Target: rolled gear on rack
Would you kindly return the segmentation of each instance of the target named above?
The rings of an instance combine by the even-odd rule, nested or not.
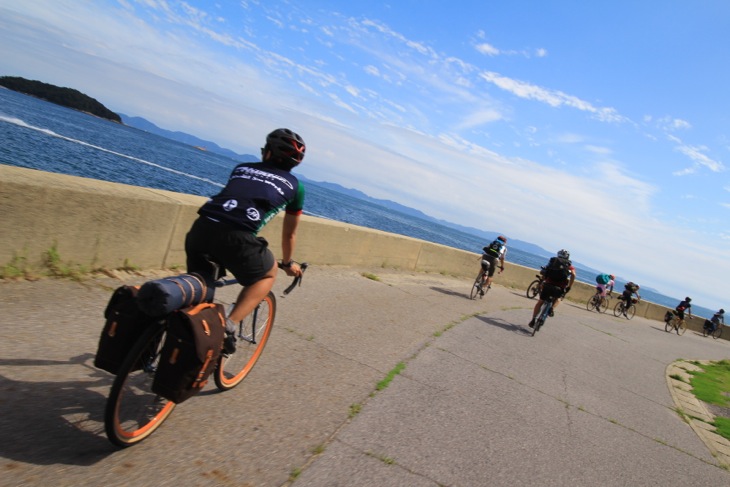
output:
[[[190,273],[149,281],[140,287],[137,299],[140,310],[151,317],[160,317],[165,316],[179,309],[190,307],[205,302],[211,302],[214,295],[214,287],[199,275],[194,273]]]

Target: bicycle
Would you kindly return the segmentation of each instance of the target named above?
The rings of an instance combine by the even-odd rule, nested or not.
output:
[[[485,260],[481,260],[482,268],[476,277],[470,293],[470,299],[472,300],[476,299],[477,295],[481,298],[483,298],[489,290],[490,286],[485,287],[488,276],[490,265],[489,261]]]
[[[623,314],[629,321],[635,316],[636,310],[635,304],[639,301],[635,298],[631,298],[631,303],[627,308],[624,299],[619,299],[619,302],[615,306],[613,312],[614,316],[618,317]]]
[[[162,318],[143,332],[127,355],[115,378],[106,403],[104,419],[106,433],[110,442],[121,447],[129,447],[146,439],[163,424],[175,408],[176,404],[152,392],[152,385],[167,331],[167,320]],[[213,373],[215,385],[223,392],[235,387],[245,379],[260,357],[269,339],[274,322],[277,301],[271,290],[253,311],[240,323],[236,334],[236,351],[231,353],[223,349]],[[217,288],[239,283],[236,279],[221,279],[213,285]],[[282,293],[286,295],[302,282],[298,275]],[[302,273],[307,267],[307,263],[301,263]]]
[[[722,331],[723,325],[719,323],[715,324],[709,320],[706,320],[703,326],[703,336],[706,337],[710,335],[715,339],[719,339],[722,335]],[[712,329],[714,325],[714,330]]]
[[[526,296],[531,299],[534,299],[542,290],[544,280],[544,276],[540,274],[536,275],[537,279],[531,282],[527,289]],[[544,269],[544,267],[541,268]]]
[[[672,311],[670,315],[669,311],[665,316],[665,331],[670,333],[673,331],[675,331],[677,335],[682,335],[685,333],[687,326],[686,321],[678,316],[676,312]],[[692,319],[692,317],[689,318]]]
[[[600,313],[605,313],[608,308],[610,304],[610,295],[601,296],[601,292],[597,291],[588,301],[586,305],[586,310],[591,311],[594,309]]]

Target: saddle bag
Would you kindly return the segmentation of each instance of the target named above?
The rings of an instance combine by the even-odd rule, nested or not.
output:
[[[211,302],[214,294],[214,288],[207,283],[199,274],[190,273],[149,281],[141,286],[138,299],[140,309],[151,317],[162,317],[176,310],[197,305],[203,302]]]
[[[139,286],[121,286],[114,291],[104,312],[105,322],[100,338],[94,362],[96,367],[116,375],[126,356],[145,329],[156,321],[144,313],[139,309],[137,299]]]
[[[151,389],[156,393],[175,403],[181,403],[199,392],[206,385],[209,375],[215,368],[221,352],[225,331],[225,311],[223,305],[215,303],[202,303],[195,306],[176,311],[168,317],[168,328],[159,363]]]

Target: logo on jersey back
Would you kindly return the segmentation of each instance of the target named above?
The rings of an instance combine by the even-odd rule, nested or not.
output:
[[[253,221],[258,221],[260,220],[260,216],[259,211],[255,208],[251,207],[246,210],[247,215],[250,220]]]
[[[230,211],[234,210],[237,206],[237,201],[233,199],[226,201],[222,206],[224,210],[229,212]]]

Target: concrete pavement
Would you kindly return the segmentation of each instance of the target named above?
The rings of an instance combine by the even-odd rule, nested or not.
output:
[[[727,358],[730,344],[689,331],[683,336],[665,333],[660,323],[637,318],[631,321],[586,311],[583,303],[564,303],[534,338],[527,327],[533,303],[522,290],[495,286],[483,300],[467,300],[470,281],[439,274],[407,273],[382,268],[313,267],[308,270],[302,287],[280,301],[272,340],[252,375],[237,389],[221,394],[210,384],[202,394],[178,407],[165,425],[144,443],[121,451],[110,446],[103,433],[103,407],[113,377],[92,367],[103,309],[112,289],[123,283],[140,282],[160,275],[101,277],[82,283],[55,280],[0,282],[0,437],[0,485],[165,485],[297,486],[650,485],[730,485],[730,474],[691,426],[678,415],[667,377],[669,366],[679,360],[716,360]],[[401,362],[406,367],[380,392],[375,385]],[[236,290],[226,287],[219,297],[230,302]],[[285,285],[283,273],[276,289]]]

